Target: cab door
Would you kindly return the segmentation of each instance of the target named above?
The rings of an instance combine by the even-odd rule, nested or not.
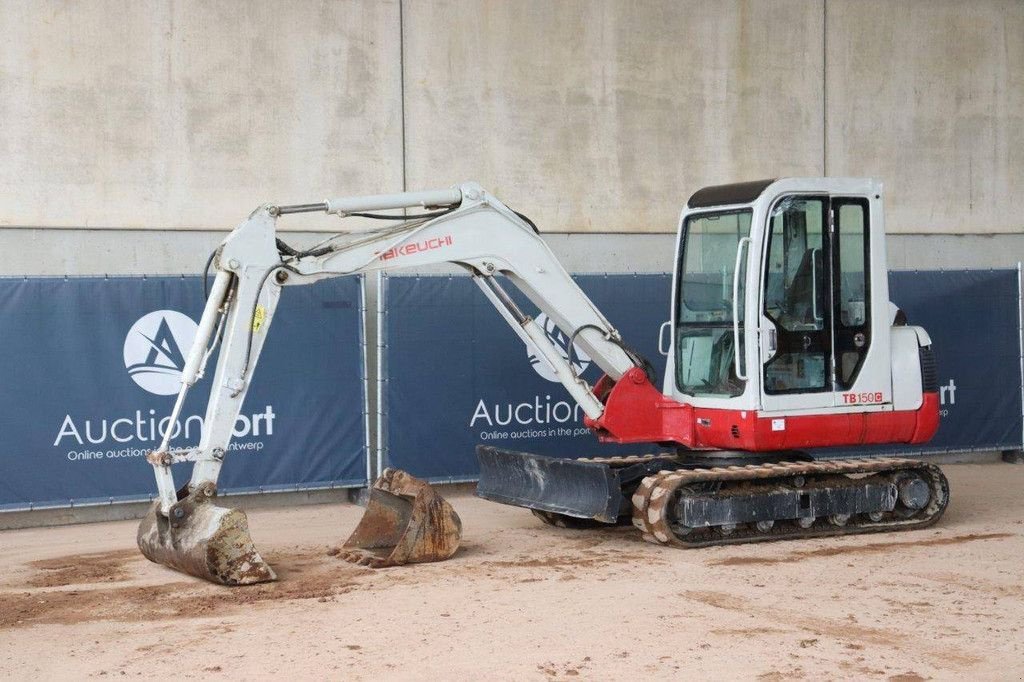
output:
[[[889,354],[883,339],[873,338],[871,248],[869,229],[870,204],[867,198],[833,196],[831,201],[832,301],[833,318],[834,396],[836,405],[883,406],[891,401],[891,371]],[[883,331],[888,320],[880,320]],[[881,300],[887,301],[887,293]]]
[[[765,233],[763,271],[760,313],[760,344],[762,407],[765,412],[823,411],[835,404],[833,385],[833,348],[832,262],[830,236],[830,198],[826,195],[789,195],[777,199],[769,210]]]
[[[871,313],[870,256],[868,228],[869,207],[867,198],[818,195],[793,195],[780,197],[769,210],[765,234],[759,332],[763,410],[770,412],[820,412],[851,403],[849,396],[858,389],[858,377],[877,373],[867,370],[871,340]],[[877,392],[855,402],[880,404],[887,396]],[[882,384],[871,379],[860,384]]]

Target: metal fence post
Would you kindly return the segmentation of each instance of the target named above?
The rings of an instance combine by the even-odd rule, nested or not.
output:
[[[1018,296],[1018,335],[1020,362],[1021,388],[1021,448],[1017,450],[1006,450],[1002,452],[1002,461],[1009,463],[1024,464],[1024,276],[1022,276],[1022,264],[1019,260],[1017,264]]]
[[[376,360],[377,370],[377,382],[376,391],[377,395],[376,416],[376,470],[371,480],[380,475],[384,468],[386,444],[385,439],[385,386],[386,376],[385,355],[387,346],[385,325],[387,276],[379,270],[376,274],[377,283],[376,318],[377,356]]]
[[[359,293],[360,297],[359,312],[359,322],[360,332],[362,388],[363,397],[364,440],[366,471],[366,484],[370,485],[373,481],[372,472],[372,456],[370,432],[369,379],[368,354],[369,342],[367,335],[366,317],[367,313],[366,296],[366,279],[365,275],[359,275]]]
[[[1022,440],[1022,452],[1024,452],[1024,275],[1022,275],[1022,262],[1018,261],[1017,265],[1018,285],[1018,327],[1020,362],[1021,384],[1021,414],[1022,430],[1021,434]]]

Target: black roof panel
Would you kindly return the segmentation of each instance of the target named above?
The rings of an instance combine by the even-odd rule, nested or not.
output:
[[[761,180],[705,187],[692,194],[687,204],[688,208],[700,208],[724,205],[750,203],[757,199],[760,195],[775,179]]]

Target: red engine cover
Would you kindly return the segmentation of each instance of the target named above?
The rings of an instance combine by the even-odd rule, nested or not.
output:
[[[652,443],[671,442],[693,449],[733,449],[757,452],[822,447],[898,443],[921,444],[931,439],[939,425],[939,397],[937,393],[925,393],[921,407],[916,410],[860,412],[779,417],[763,416],[755,411],[699,408],[681,403],[665,396],[653,386],[641,368],[632,368],[617,383],[604,376],[595,386],[595,392],[605,405],[604,414],[596,421],[585,417],[584,422],[604,442],[627,443]]]

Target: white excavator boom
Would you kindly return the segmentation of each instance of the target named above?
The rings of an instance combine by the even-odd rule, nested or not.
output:
[[[226,238],[214,259],[216,276],[183,372],[182,385],[170,422],[175,423],[187,392],[201,376],[217,337],[223,337],[200,444],[190,449],[170,450],[168,433],[150,459],[156,470],[162,512],[166,515],[178,500],[169,465],[181,461],[195,461],[189,489],[215,482],[235,423],[277,306],[282,286],[309,284],[328,277],[448,263],[464,266],[514,331],[543,358],[589,417],[597,419],[604,408],[588,384],[574,374],[567,360],[530,317],[522,313],[495,276],[505,275],[563,331],[575,335],[575,343],[614,380],[638,363],[623,349],[619,334],[581,290],[530,225],[474,183],[466,183],[455,189],[336,199],[294,207],[261,206]],[[422,207],[445,208],[427,219],[411,220],[340,245],[332,238],[305,252],[282,253],[277,245],[276,220],[283,214],[320,210],[345,216],[368,211]]]
[[[643,363],[567,273],[527,219],[502,204],[473,182],[442,190],[333,199],[311,204],[259,207],[226,238],[211,260],[217,272],[183,372],[181,387],[169,423],[176,424],[188,390],[200,379],[217,342],[221,344],[200,441],[194,448],[170,449],[170,427],[160,446],[146,458],[154,467],[159,495],[151,522],[140,530],[140,548],[153,559],[207,578],[220,572],[230,577],[212,576],[222,582],[232,582],[231,569],[205,570],[179,559],[183,528],[195,532],[196,496],[210,498],[216,495],[216,484],[234,426],[275,313],[282,286],[310,284],[324,278],[445,263],[463,266],[517,335],[550,366],[554,374],[592,420],[600,417],[604,408],[590,386],[574,373],[570,362],[531,317],[523,313],[502,286],[498,274],[510,281],[584,351],[613,381]],[[346,216],[397,218],[401,221],[384,229],[352,229],[300,252],[277,238],[276,222],[282,215],[317,211]],[[221,541],[232,546],[240,564],[254,564],[258,558],[245,530]],[[199,555],[210,548],[203,539],[224,525],[220,514],[206,513],[202,525],[208,527],[191,542],[202,545]],[[177,490],[170,465],[185,461],[194,462],[189,485]],[[429,210],[413,217],[373,215],[367,212],[413,208]],[[266,572],[257,572],[258,579],[269,579]],[[220,510],[209,504],[198,508]]]

